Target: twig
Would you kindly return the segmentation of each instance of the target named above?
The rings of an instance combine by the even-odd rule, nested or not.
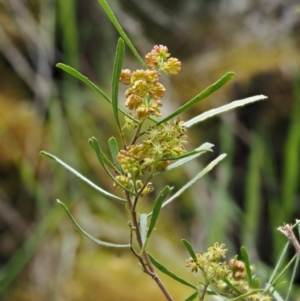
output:
[[[277,228],[278,232],[279,231],[287,237],[290,242],[294,247],[297,253],[300,255],[300,246],[299,242],[296,237],[293,231],[292,226],[292,225],[287,224],[285,225]]]

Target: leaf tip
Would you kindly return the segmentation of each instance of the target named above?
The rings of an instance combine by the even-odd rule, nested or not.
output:
[[[44,151],[40,151],[39,154],[40,156],[49,158],[54,160],[54,157],[50,154]]]

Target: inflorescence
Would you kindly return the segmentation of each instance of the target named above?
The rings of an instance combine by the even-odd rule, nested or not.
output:
[[[160,171],[166,168],[170,163],[170,159],[175,158],[186,152],[184,146],[187,142],[186,129],[183,122],[178,118],[173,121],[151,126],[143,134],[145,138],[143,141],[136,143],[136,139],[131,144],[120,151],[116,158],[122,169],[123,173],[116,176],[116,181],[127,189],[138,193],[142,196],[151,192],[154,188],[150,182],[144,184],[139,178],[147,172],[151,175],[156,171]],[[165,88],[159,81],[160,72],[164,72],[168,75],[175,75],[181,70],[181,63],[178,59],[171,57],[166,46],[156,45],[145,57],[145,61],[148,69],[132,71],[127,69],[121,71],[120,82],[129,86],[125,93],[126,101],[125,105],[130,111],[130,115],[134,118],[132,119],[125,117],[125,124],[124,128],[131,129],[137,129],[137,137],[143,136],[139,132],[142,125],[145,120],[152,116],[160,117],[161,116],[162,98],[165,92]],[[119,189],[124,190],[121,186],[115,183],[114,185]]]
[[[234,297],[248,293],[250,294],[245,298],[240,300],[259,301],[268,301],[273,300],[271,296],[263,294],[259,292],[255,292],[251,295],[251,288],[246,276],[245,265],[242,261],[236,259],[236,257],[228,261],[228,264],[224,259],[227,251],[224,244],[215,243],[213,247],[208,248],[208,252],[201,252],[196,254],[196,258],[190,258],[186,260],[186,266],[190,268],[192,272],[196,272],[200,271],[201,275],[204,279],[204,281],[199,282],[204,290],[209,284],[221,295],[230,295]],[[231,282],[231,286],[227,285]],[[231,289],[235,286],[235,290]]]

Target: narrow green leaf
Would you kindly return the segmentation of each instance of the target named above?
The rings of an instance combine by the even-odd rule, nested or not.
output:
[[[215,109],[210,110],[185,122],[184,126],[188,128],[194,125],[207,119],[220,114],[237,108],[254,102],[262,100],[267,98],[266,96],[262,95],[257,95],[259,96],[255,96],[247,98],[241,100],[237,100],[225,105]]]
[[[210,148],[204,149],[200,146],[192,151],[188,152],[176,157],[168,157],[161,159],[161,161],[170,160],[178,160],[183,159],[197,155],[199,155],[208,152],[212,152],[212,150]]]
[[[181,239],[182,242],[186,248],[191,257],[195,262],[196,260],[196,254],[191,245],[186,239]]]
[[[277,282],[280,277],[282,277],[282,276],[292,264],[297,258],[298,256],[298,254],[295,254],[292,259],[288,262],[281,272],[277,275],[277,277],[273,280],[272,281],[271,286],[270,283],[270,279],[268,282],[266,291],[267,290],[273,285],[273,284]]]
[[[143,246],[145,245],[147,238],[147,214],[140,214],[139,219],[139,224],[141,236]]]
[[[171,187],[167,186],[160,192],[160,193],[156,199],[154,205],[148,231],[147,234],[147,238],[149,238],[154,228],[158,217],[161,209],[162,204],[165,199],[172,189]]]
[[[260,280],[257,278],[253,278],[253,288],[255,288],[255,289],[260,287]]]
[[[292,274],[290,278],[290,282],[287,295],[286,294],[285,301],[289,300],[289,298],[294,282],[296,274],[299,264],[299,253],[298,256],[297,255],[293,270]]]
[[[226,154],[222,154],[211,162],[200,172],[191,180],[178,191],[170,198],[165,202],[163,203],[162,207],[164,207],[170,203],[196,182],[207,173],[211,170],[222,160],[226,157]]]
[[[90,138],[93,148],[97,156],[99,162],[105,170],[109,177],[123,189],[129,193],[133,195],[135,195],[135,193],[128,189],[116,180],[115,178],[107,168],[104,159],[104,155],[100,147],[98,140],[94,137]]]
[[[239,294],[242,294],[242,292],[233,284],[231,282],[228,278],[223,278],[223,280],[229,288]]]
[[[210,143],[204,143],[198,148],[197,148],[199,152],[198,152],[194,155],[189,156],[185,158],[179,160],[171,164],[166,168],[163,170],[156,173],[157,174],[158,174],[162,172],[166,172],[178,167],[189,162],[190,161],[198,157],[208,151],[211,151],[212,153],[212,149],[211,149],[214,145]],[[203,150],[203,152],[201,151],[199,150]]]
[[[198,295],[198,292],[194,292],[194,293],[184,300],[185,301],[191,301],[195,299]]]
[[[99,187],[74,169],[58,158],[54,156],[49,153],[42,151],[40,153],[41,156],[47,157],[54,160],[61,165],[70,171],[75,175],[88,184],[98,191],[103,195],[112,199],[118,200],[119,201],[126,202],[126,200],[110,193]]]
[[[247,250],[243,245],[240,250],[241,252],[241,257],[245,265],[248,281],[249,284],[252,289],[253,287],[253,281],[251,267],[249,257]]]
[[[159,262],[154,258],[151,254],[147,253],[149,257],[151,262],[158,270],[167,275],[178,282],[182,284],[192,288],[197,289],[197,287],[183,279],[172,272]]]
[[[67,65],[60,63],[59,63],[55,66],[61,69],[75,77],[80,80],[86,84],[97,93],[101,95],[104,99],[110,103],[112,103],[112,100],[97,86],[85,76],[83,75],[75,69]],[[137,122],[132,116],[123,110],[124,109],[119,108],[120,113],[121,112],[129,118]]]
[[[289,246],[289,242],[287,242],[284,247],[278,260],[277,261],[275,268],[274,268],[271,276],[270,277],[266,286],[267,288],[272,285],[273,282],[274,284],[274,279],[280,267],[285,260],[285,258],[287,255],[288,248]]]
[[[115,165],[106,157],[104,153],[102,153],[102,157],[105,164],[112,169],[116,168],[115,167]],[[96,152],[93,147],[93,143],[92,139],[89,139],[88,141],[92,149]]]
[[[114,117],[116,122],[120,132],[121,128],[118,115],[119,106],[118,105],[118,99],[119,83],[122,67],[125,51],[125,46],[124,41],[120,38],[119,38],[117,46],[114,64],[113,70],[112,81],[112,104]]]
[[[98,1],[104,10],[106,14],[109,18],[119,33],[120,35],[126,43],[143,67],[143,68],[147,69],[147,67],[145,63],[138,53],[134,46],[124,31],[114,15],[111,9],[105,0],[98,0]]]
[[[126,245],[120,244],[115,244],[102,241],[95,238],[88,233],[80,227],[78,223],[75,220],[64,203],[58,200],[57,199],[57,203],[61,205],[73,223],[81,233],[99,245],[106,246],[106,247],[123,248],[129,248],[130,246],[130,244],[124,244]]]
[[[117,156],[119,152],[118,144],[115,138],[113,137],[111,137],[108,141],[109,146],[110,150],[114,165],[121,174],[125,174],[124,173],[118,161],[117,160]]]
[[[235,298],[229,300],[231,301],[235,301],[244,300],[248,297],[257,293],[262,292],[263,292],[263,289],[257,289],[253,290],[244,294],[241,295]]]
[[[226,74],[216,82],[208,87],[203,91],[197,95],[195,97],[165,118],[157,123],[157,125],[161,124],[181,114],[189,109],[201,101],[209,96],[224,85],[230,80],[232,79],[235,74],[234,72],[229,72]]]

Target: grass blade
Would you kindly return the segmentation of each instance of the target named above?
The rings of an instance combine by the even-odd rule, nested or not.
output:
[[[163,203],[162,207],[164,207],[170,203],[187,189],[191,186],[202,177],[211,170],[222,160],[226,157],[226,154],[223,154],[221,155],[211,162],[200,172],[191,180],[178,191],[170,198],[164,203]]]
[[[247,98],[241,100],[237,100],[225,105],[215,109],[210,110],[193,118],[188,121],[184,123],[184,126],[188,128],[194,125],[207,119],[220,114],[237,108],[260,100],[266,99],[267,97],[263,95],[257,95],[259,96],[255,96]]]
[[[126,43],[143,67],[143,68],[147,69],[147,67],[145,63],[138,53],[134,46],[124,31],[114,15],[111,9],[105,0],[98,0],[99,3],[102,7],[106,14],[109,18],[119,33],[120,35]]]
[[[150,221],[149,228],[147,234],[147,238],[149,238],[154,228],[158,217],[161,209],[162,204],[165,199],[172,189],[168,186],[166,186],[160,193],[158,197],[156,198],[152,212],[152,216]]]
[[[118,105],[118,99],[119,83],[122,67],[125,51],[125,46],[124,41],[120,38],[118,41],[115,58],[113,70],[112,81],[112,104],[114,117],[118,127],[119,131],[121,131],[121,128],[118,115],[119,106]]]
[[[78,223],[75,220],[64,203],[58,200],[57,199],[57,203],[61,205],[67,214],[68,216],[79,231],[84,235],[99,245],[106,246],[106,247],[123,248],[129,248],[130,246],[130,244],[122,245],[124,244],[115,244],[102,241],[95,238],[88,233],[80,227]]]
[[[114,195],[99,187],[74,169],[58,158],[46,152],[42,151],[40,153],[41,156],[47,157],[54,160],[61,165],[70,171],[75,175],[88,184],[98,191],[103,195],[109,198],[124,202],[126,202],[126,200],[117,196]]]
[[[101,95],[104,99],[110,103],[112,103],[112,100],[96,85],[85,76],[83,75],[75,69],[67,65],[60,63],[59,63],[55,66],[61,69],[75,77],[83,82],[87,85],[97,93]],[[129,118],[135,121],[136,121],[133,117],[122,109],[120,108],[118,108],[120,112],[121,112]]]
[[[192,288],[197,289],[197,287],[183,279],[175,274],[169,270],[148,253],[147,253],[149,257],[151,262],[158,270],[172,278],[178,282],[182,284]]]
[[[195,97],[165,118],[157,123],[157,125],[161,124],[181,114],[189,109],[201,101],[209,96],[228,82],[235,74],[236,73],[230,72],[226,74],[216,82],[208,87],[203,91],[197,95]]]

